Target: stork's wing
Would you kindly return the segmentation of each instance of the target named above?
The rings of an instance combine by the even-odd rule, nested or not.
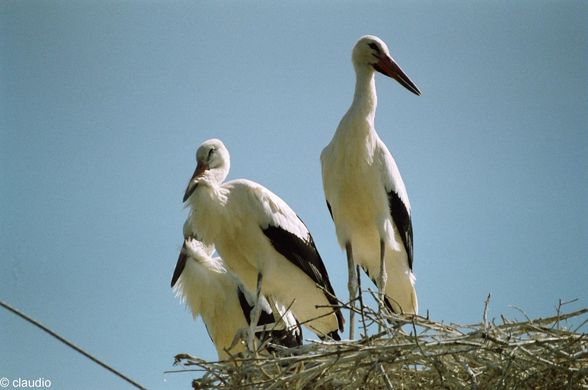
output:
[[[264,234],[268,237],[274,248],[313,280],[317,284],[324,287],[328,293],[333,293],[327,272],[310,234],[307,239],[303,239],[279,226],[269,226],[263,230]]]
[[[407,253],[409,266],[412,271],[413,263],[413,234],[410,204],[405,186],[396,163],[384,143],[378,139],[378,146],[376,152],[376,159],[381,175],[385,190],[387,193],[389,207],[392,218],[401,238]]]
[[[413,231],[411,218],[407,208],[397,193],[391,190],[388,194],[389,205],[392,218],[399,232],[407,253],[409,266],[412,271],[413,265]]]
[[[258,205],[259,224],[261,229],[272,245],[279,253],[310,277],[313,282],[324,289],[324,293],[329,303],[336,306],[338,302],[329,279],[327,271],[315,245],[313,238],[304,223],[284,201],[270,191],[255,183],[249,183],[251,193],[256,199],[250,203]],[[338,321],[339,329],[343,330],[343,317],[339,310],[335,310]]]

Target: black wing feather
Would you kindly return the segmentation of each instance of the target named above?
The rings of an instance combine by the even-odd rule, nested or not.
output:
[[[413,231],[411,217],[406,206],[396,192],[390,191],[388,194],[390,212],[394,223],[399,231],[401,237],[407,254],[410,269],[412,270],[413,266]]]
[[[325,295],[330,304],[335,305],[339,304],[336,297],[323,262],[317,250],[312,236],[309,233],[308,240],[304,240],[292,233],[278,226],[268,226],[266,229],[262,228],[263,233],[268,237],[273,247],[282,255],[300,269],[314,281],[318,285],[324,288]],[[335,310],[338,321],[339,329],[343,331],[343,317],[339,309]]]

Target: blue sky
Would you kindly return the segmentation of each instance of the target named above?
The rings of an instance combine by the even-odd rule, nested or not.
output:
[[[531,317],[551,315],[558,300],[580,299],[571,308],[588,306],[588,4],[581,1],[320,2],[62,1],[4,1],[0,6],[0,296],[151,389],[188,387],[193,374],[166,374],[176,353],[187,352],[210,360],[217,357],[201,321],[195,322],[170,291],[169,283],[181,243],[181,230],[186,214],[180,199],[194,167],[194,149],[208,137],[222,138],[232,155],[231,178],[245,177],[262,183],[287,201],[309,226],[339,296],[346,297],[346,266],[322,195],[319,156],[351,101],[355,79],[349,53],[361,35],[374,34],[386,41],[394,57],[423,93],[417,98],[390,79],[377,75],[379,103],[375,125],[397,161],[412,201],[415,238],[415,269],[421,313],[446,322],[479,322],[485,297],[492,293],[490,316],[522,317],[510,304],[523,308]],[[54,388],[127,388],[122,381],[7,312],[0,310],[0,378],[50,378]]]

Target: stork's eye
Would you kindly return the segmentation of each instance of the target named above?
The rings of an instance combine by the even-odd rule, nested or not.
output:
[[[373,43],[369,43],[368,46],[374,50],[377,54],[380,54],[380,50],[381,51],[379,47],[376,43],[372,42]]]
[[[211,148],[208,153],[207,158],[207,159],[209,162],[211,158],[213,153],[214,153],[215,149],[213,148]]]

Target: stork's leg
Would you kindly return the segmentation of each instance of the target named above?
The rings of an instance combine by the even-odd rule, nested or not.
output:
[[[349,336],[350,340],[354,340],[355,324],[354,318],[355,316],[355,301],[357,294],[357,277],[356,270],[353,258],[352,247],[350,242],[347,242],[346,246],[346,250],[348,267],[348,277],[349,303],[351,307],[349,321]]]
[[[283,310],[279,309],[277,304],[272,297],[266,296],[267,299],[269,304],[272,311],[272,313],[275,322],[273,326],[273,330],[281,330],[286,329],[286,324],[283,318],[282,317],[282,311],[285,315],[286,312],[285,307]]]
[[[363,337],[367,338],[367,328],[365,318],[365,314],[363,310],[364,306],[361,287],[361,281],[360,268],[358,264],[356,267],[357,282],[358,290],[358,298],[360,310],[362,325],[364,333]]]
[[[379,291],[379,301],[379,307],[381,313],[384,308],[385,296],[385,292],[387,280],[387,273],[385,263],[385,242],[382,240],[380,240],[380,272],[377,279],[377,283]]]
[[[247,341],[247,345],[250,352],[256,351],[254,347],[255,331],[260,317],[261,311],[261,307],[260,303],[261,297],[262,273],[258,273],[257,278],[256,299],[254,307],[250,313],[250,327],[248,336]]]

